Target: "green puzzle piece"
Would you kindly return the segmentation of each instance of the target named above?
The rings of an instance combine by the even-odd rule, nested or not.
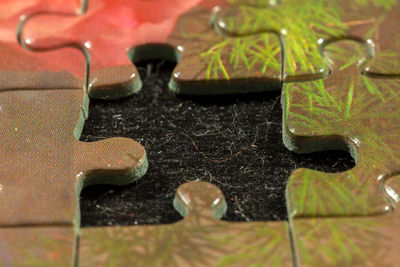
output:
[[[294,249],[297,261],[297,266],[398,266],[400,259],[398,251],[400,244],[399,240],[400,232],[398,225],[400,221],[400,211],[397,206],[393,211],[383,215],[373,216],[330,218],[291,218],[291,230],[294,242]],[[394,192],[400,189],[400,176],[393,176],[384,185],[386,192]],[[400,200],[397,195],[396,203]]]
[[[170,88],[178,93],[191,94],[212,94],[253,92],[275,90],[281,88],[282,73],[281,75],[282,57],[279,38],[276,34],[267,32],[238,38],[223,36],[215,32],[209,22],[213,13],[209,9],[198,7],[181,16],[167,42],[181,49],[181,57],[173,73],[173,77],[170,83]]]
[[[363,71],[372,76],[400,76],[400,54],[398,50],[400,46],[400,25],[396,16],[400,11],[400,3],[393,0],[356,0],[352,1],[344,0],[326,1],[312,0],[303,1],[289,0],[275,1],[257,0],[248,2],[243,0],[226,0],[233,5],[222,7],[215,15],[215,28],[222,34],[230,36],[246,36],[268,31],[281,34],[284,45],[284,59],[285,69],[283,74],[285,81],[296,81],[320,78],[328,75],[329,69],[320,54],[320,50],[323,44],[332,40],[344,38],[351,38],[368,42],[377,54],[372,61],[365,65]]]
[[[326,79],[307,82],[285,84],[282,97],[284,114],[284,141],[287,147],[297,152],[306,153],[331,149],[344,149],[350,151],[357,163],[353,169],[342,173],[328,174],[311,170],[301,169],[296,170],[290,177],[287,190],[291,216],[351,215],[363,215],[381,213],[388,211],[391,205],[383,196],[381,191],[384,180],[400,170],[400,153],[397,147],[400,138],[400,115],[398,111],[400,107],[400,79],[374,79],[361,74],[362,62],[371,57],[367,47],[352,41],[340,41],[328,45],[324,49],[324,55],[331,69],[331,73]]]
[[[219,220],[226,210],[226,204],[222,192],[214,185],[204,182],[195,181],[181,185],[177,190],[174,202],[174,206],[185,218],[176,223],[165,225],[152,226],[148,225],[117,227],[93,227],[81,229],[79,259],[80,266],[210,266],[288,266],[292,264],[291,250],[287,226],[287,222],[250,222],[238,223]]]

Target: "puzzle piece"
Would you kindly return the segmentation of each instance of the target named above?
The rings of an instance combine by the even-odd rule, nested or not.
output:
[[[181,16],[167,42],[181,50],[181,58],[173,73],[173,78],[170,83],[170,88],[178,93],[191,94],[212,94],[255,92],[281,89],[282,71],[282,55],[278,35],[271,33],[261,33],[240,38],[223,36],[215,32],[207,22],[213,14],[209,10],[201,7],[192,10],[185,15]]]
[[[77,44],[89,52],[90,56],[89,92],[91,96],[104,97],[106,93],[116,87],[123,88],[118,94],[112,93],[118,96],[131,94],[140,88],[139,76],[128,55],[135,61],[146,59],[165,58],[179,61],[171,80],[170,87],[179,94],[218,94],[269,90],[281,87],[281,52],[279,38],[274,34],[269,33],[239,38],[229,38],[216,33],[209,22],[212,15],[211,7],[222,1],[208,0],[180,0],[175,2],[173,8],[167,0],[147,1],[112,1],[90,0],[86,14],[75,17],[68,17],[55,13],[35,15],[27,19],[22,31],[22,38],[24,45],[32,49],[39,50],[57,47],[70,43]],[[145,12],[152,9],[153,13]],[[98,89],[92,92],[92,88]]]
[[[295,243],[295,252],[298,266],[398,266],[400,259],[398,252],[400,247],[399,236],[400,238],[400,229],[397,227],[400,221],[400,211],[397,207],[394,211],[378,216],[355,217],[333,218],[311,218],[303,219],[293,218],[291,224],[291,228]],[[400,189],[400,181],[399,176],[393,176],[385,184],[386,191],[392,193]],[[399,201],[399,196],[397,195],[396,203]]]
[[[226,0],[233,5],[223,6],[215,15],[215,27],[219,33],[230,36],[243,36],[268,31],[280,33],[284,43],[285,64],[284,81],[296,81],[320,78],[328,75],[329,69],[320,54],[320,50],[324,43],[336,39],[347,38],[368,41],[376,54],[373,60],[366,64],[363,71],[372,76],[381,76],[400,77],[400,71],[400,27],[397,17],[400,11],[400,3],[396,1],[373,0],[367,1],[349,1],[345,0],[335,1],[322,1],[315,0],[299,1],[293,0],[271,1],[262,1]]]
[[[218,220],[226,211],[226,204],[222,192],[215,186],[209,183],[196,181],[181,185],[177,190],[174,202],[174,206],[185,218],[179,222],[170,225],[84,228],[81,231],[79,257],[80,266],[103,266],[107,265],[126,266],[134,265],[141,266],[179,266],[187,264],[193,266],[219,266],[223,265],[244,266],[252,265],[283,266],[291,265],[292,261],[287,227],[285,222],[259,222],[235,223]]]
[[[51,224],[71,224],[75,218],[77,207],[76,199],[83,184],[98,182],[102,179],[107,183],[114,183],[119,184],[128,183],[140,177],[146,169],[146,158],[144,148],[132,140],[125,138],[114,138],[92,143],[81,142],[77,140],[84,121],[84,115],[87,111],[88,99],[81,89],[75,90],[60,90],[23,90],[2,92],[0,103],[2,111],[2,118],[0,122],[2,130],[2,142],[0,142],[0,164],[2,171],[0,183],[3,187],[0,204],[2,215],[0,219],[0,225]]]
[[[326,79],[299,83],[289,83],[285,84],[282,98],[284,114],[284,143],[292,150],[303,153],[332,149],[346,149],[355,157],[357,164],[351,171],[335,174],[328,174],[310,170],[298,169],[291,175],[287,188],[292,215],[299,216],[334,215],[362,215],[382,213],[387,212],[391,207],[390,202],[386,201],[382,194],[381,189],[384,179],[399,171],[400,165],[400,154],[396,146],[399,139],[399,128],[400,116],[398,112],[400,105],[400,79],[374,79],[361,74],[362,62],[371,57],[370,51],[367,46],[353,41],[342,41],[327,45],[323,51],[332,72]]]
[[[14,227],[6,228],[0,228],[0,266],[72,266],[74,249],[74,229],[71,227],[49,227],[22,227],[18,228]]]
[[[42,10],[61,10],[64,12],[75,12],[81,5],[76,1],[57,1],[43,0],[23,1],[5,0],[0,2],[0,51],[2,58],[0,62],[0,78],[1,90],[29,89],[38,88],[42,89],[75,88],[81,88],[84,83],[86,63],[80,52],[75,49],[63,49],[62,53],[55,51],[50,51],[46,53],[31,53],[20,47],[17,41],[16,30],[21,16],[26,13],[31,12],[38,12]]]

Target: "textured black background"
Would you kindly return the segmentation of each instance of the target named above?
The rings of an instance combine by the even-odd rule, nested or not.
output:
[[[92,100],[90,104],[90,114],[80,139],[84,141],[94,141],[116,136],[130,137],[144,145],[148,153],[149,169],[146,175],[139,181],[127,186],[112,186],[98,185],[87,187],[81,195],[82,226],[152,224],[175,222],[181,218],[171,205],[176,187],[185,182],[198,179],[216,184],[224,192],[228,205],[228,210],[223,219],[233,221],[283,220],[287,218],[284,195],[287,179],[294,169],[304,167],[329,172],[344,171],[354,166],[354,161],[346,152],[329,152],[298,155],[287,150],[282,143],[280,92],[215,97],[180,97],[169,91],[167,85],[174,64],[163,61],[154,61],[137,64],[144,84],[141,92],[131,97],[114,101]]]

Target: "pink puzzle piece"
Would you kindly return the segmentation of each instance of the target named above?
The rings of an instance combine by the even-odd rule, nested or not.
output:
[[[55,51],[44,53],[32,53],[25,50],[18,44],[16,30],[23,14],[45,10],[61,10],[67,13],[78,13],[81,7],[80,1],[57,1],[41,0],[17,1],[5,0],[0,2],[0,52],[2,59],[0,62],[0,86],[1,90],[28,88],[54,89],[55,88],[82,88],[85,78],[85,74],[86,62],[81,53],[75,49],[63,49],[62,53]]]

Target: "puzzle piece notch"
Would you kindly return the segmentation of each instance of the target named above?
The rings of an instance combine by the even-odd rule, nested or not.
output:
[[[142,31],[139,26],[126,26],[115,22],[123,18],[115,11],[118,3],[107,3],[102,6],[101,2],[92,0],[87,13],[75,18],[77,22],[71,22],[71,18],[64,18],[54,14],[45,14],[28,18],[22,30],[22,38],[24,45],[32,49],[45,50],[71,43],[78,44],[88,50],[90,55],[89,94],[97,97],[101,97],[113,88],[117,96],[128,95],[140,89],[140,80],[136,69],[132,64],[127,54],[135,48],[148,44],[159,44],[164,46],[162,58],[175,59],[180,61],[174,72],[170,85],[171,89],[178,93],[185,94],[220,94],[256,91],[275,90],[281,87],[281,55],[279,38],[272,34],[265,34],[257,36],[249,36],[242,40],[220,36],[214,32],[209,22],[212,13],[210,9],[203,6],[207,1],[199,3],[195,1],[190,2],[169,21],[170,28],[156,33],[148,40],[144,37],[136,37],[129,32]],[[127,8],[128,3],[124,3],[119,8],[126,13],[125,19],[141,24],[137,20],[139,15]],[[159,47],[153,45],[141,59],[149,59],[160,56]],[[102,35],[92,31],[94,24],[98,28],[101,23]],[[168,21],[156,21],[154,28],[161,27]],[[44,25],[52,25],[52,30],[48,30]],[[132,2],[133,8],[139,2]],[[109,40],[118,40],[117,44]],[[202,6],[194,8],[195,4]],[[116,93],[115,87],[120,88]]]
[[[286,0],[275,7],[263,8],[246,5],[244,0],[242,5],[230,5],[222,6],[215,15],[214,24],[217,32],[230,36],[241,36],[268,31],[280,33],[284,43],[285,65],[284,77],[285,81],[297,81],[321,78],[327,76],[329,69],[320,54],[320,50],[325,43],[336,39],[350,38],[367,42],[376,49],[376,56],[364,67],[363,71],[370,76],[400,77],[400,55],[398,49],[400,45],[400,27],[396,19],[400,9],[400,5],[397,1],[387,2],[374,1],[368,2],[329,1],[322,3],[316,0],[304,1]],[[296,22],[292,21],[295,16]]]
[[[222,192],[214,185],[204,182],[196,181],[181,185],[177,190],[174,202],[175,207],[185,218],[177,223],[165,225],[154,225],[114,227],[91,227],[82,229],[80,235],[79,266],[106,265],[112,263],[120,266],[137,265],[165,266],[167,265],[180,266],[188,264],[192,266],[219,266],[224,265],[247,266],[252,264],[286,266],[292,264],[290,244],[286,222],[257,222],[235,223],[218,220],[226,210],[226,204]],[[124,251],[124,257],[120,256],[120,251]]]
[[[400,79],[374,79],[361,74],[361,67],[359,62],[371,57],[370,50],[363,44],[348,40],[332,43],[324,48],[324,54],[331,67],[331,75],[323,80],[298,83],[289,83],[285,84],[282,98],[284,114],[284,142],[289,149],[302,153],[306,153],[331,149],[346,149],[351,151],[357,162],[356,166],[348,171],[334,175],[305,169],[299,169],[292,173],[287,186],[288,206],[290,216],[301,217],[368,215],[389,212],[392,208],[391,201],[387,201],[382,191],[382,184],[388,176],[399,171],[397,166],[400,166],[400,155],[395,145],[398,141],[399,123],[400,117],[397,111],[400,105],[399,98]]]

